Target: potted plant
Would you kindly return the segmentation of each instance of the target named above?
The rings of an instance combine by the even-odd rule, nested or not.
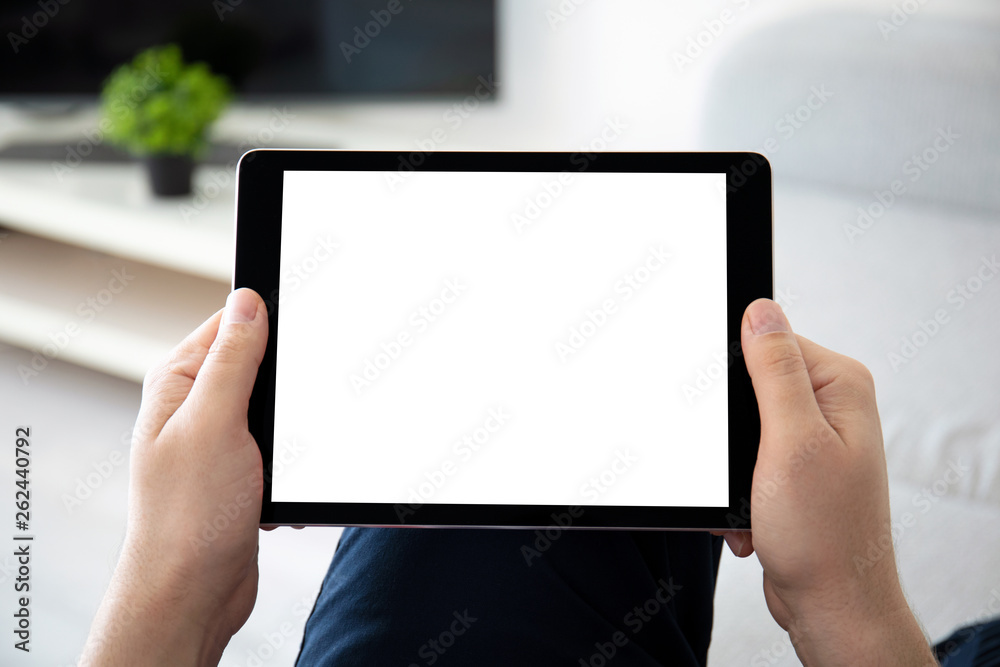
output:
[[[212,73],[205,63],[185,63],[179,47],[173,44],[146,49],[129,62],[116,68],[104,83],[102,94],[102,115],[101,128],[110,142],[143,159],[148,167],[153,193],[162,196],[185,195],[191,193],[191,178],[194,160],[207,146],[206,132],[230,101],[230,88],[225,79]]]

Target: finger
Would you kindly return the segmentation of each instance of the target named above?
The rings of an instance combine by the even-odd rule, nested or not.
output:
[[[809,371],[818,405],[825,418],[845,441],[852,441],[852,434],[859,429],[870,429],[878,420],[874,382],[870,372],[863,364],[849,357],[834,352],[799,336],[799,343]]]
[[[191,387],[190,394],[194,405],[211,405],[217,408],[216,418],[223,427],[245,424],[248,403],[265,350],[268,333],[266,308],[261,298],[253,290],[242,288],[230,294],[219,325],[218,332]]]
[[[797,340],[812,381],[814,392],[818,392],[839,379],[846,373],[853,374],[858,371],[866,370],[862,364],[851,358],[828,349],[800,335],[796,335]]]
[[[175,347],[164,361],[150,369],[144,379],[141,407],[135,430],[137,435],[156,436],[166,422],[177,410],[186,398],[217,334],[222,314],[221,309],[207,320]]]
[[[750,556],[754,550],[752,542],[752,532],[741,532],[731,531],[722,534],[727,544],[734,555],[740,558],[744,558]]]
[[[747,307],[742,323],[741,339],[748,371],[751,377],[760,411],[762,432],[793,432],[799,430],[803,424],[822,416],[818,406],[809,372],[797,339],[779,306],[769,299],[758,299]]]

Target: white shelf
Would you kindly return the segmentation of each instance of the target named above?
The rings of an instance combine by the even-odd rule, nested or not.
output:
[[[230,284],[234,251],[234,224],[235,192],[234,173],[221,167],[201,167],[196,171],[194,196],[156,200],[149,192],[145,172],[140,164],[82,164],[66,172],[58,171],[52,164],[33,162],[2,162],[0,166],[0,225],[13,229],[121,257]]]
[[[149,367],[213,312],[223,306],[230,285],[234,252],[235,170],[206,164],[196,168],[193,196],[158,200],[150,194],[145,170],[140,163],[102,163],[84,160],[74,167],[39,161],[0,161],[0,227],[11,231],[0,243],[0,340],[37,352],[69,325],[78,324],[80,331],[56,357],[139,382]],[[260,133],[280,117],[275,109],[233,110],[217,129],[219,138],[235,143],[268,139],[268,145],[322,145],[358,148],[417,150],[416,143],[445,128],[446,140],[439,149],[524,147],[523,132],[504,131],[500,108],[483,108],[457,129],[446,124],[441,103],[400,107],[326,108],[296,111],[295,119],[269,139]],[[0,143],[46,139],[75,147],[80,144],[83,131],[96,125],[95,111],[44,123],[33,118],[0,118]],[[101,314],[86,322],[77,311],[79,304],[106,287],[111,272],[124,266],[138,276]]]
[[[0,339],[39,353],[36,363],[40,366],[52,356],[88,367],[139,382],[148,369],[205,319],[224,305],[229,289],[228,284],[72,246],[9,230],[0,245]],[[114,280],[114,270],[122,273],[125,280]],[[35,377],[28,375],[27,384]]]

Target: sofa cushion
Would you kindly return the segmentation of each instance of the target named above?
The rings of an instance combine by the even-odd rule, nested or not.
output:
[[[712,150],[761,149],[766,145],[777,176],[860,190],[870,196],[874,191],[891,191],[894,182],[912,199],[996,213],[1000,212],[1000,123],[996,122],[1000,101],[1000,3],[975,3],[976,11],[957,16],[924,7],[891,31],[892,12],[804,13],[746,34],[719,58],[712,72],[701,117],[701,143]]]

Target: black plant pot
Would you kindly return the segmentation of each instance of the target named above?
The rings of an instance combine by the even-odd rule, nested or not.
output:
[[[193,168],[193,158],[189,155],[184,155],[162,154],[163,155],[149,155],[144,158],[149,174],[152,191],[157,196],[183,196],[191,193],[191,188]]]

